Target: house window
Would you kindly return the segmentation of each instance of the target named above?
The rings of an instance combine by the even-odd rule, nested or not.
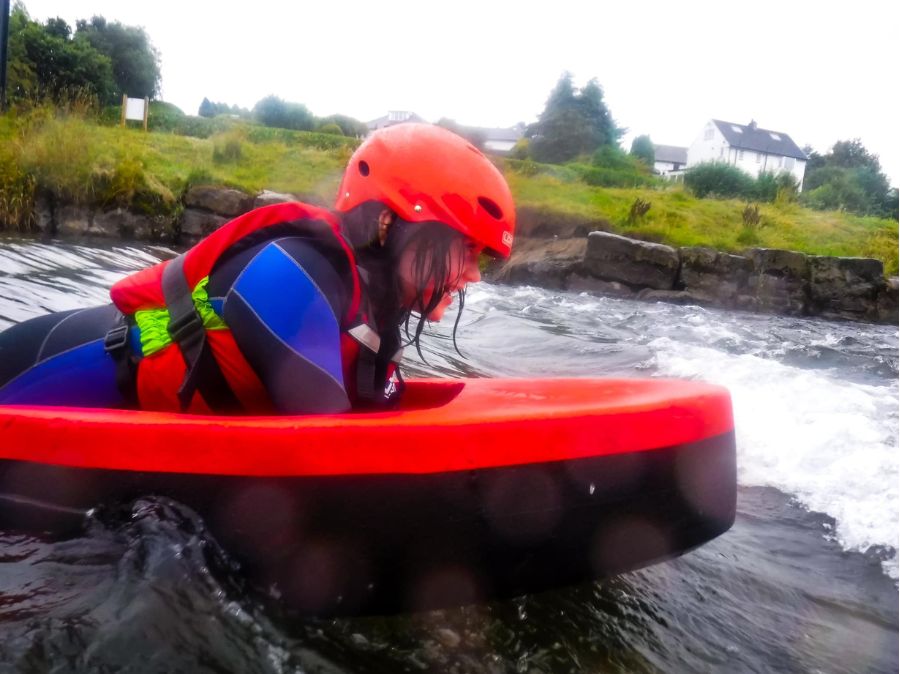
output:
[[[740,160],[744,160],[745,154],[744,150],[739,150],[738,155],[738,159]]]
[[[784,160],[784,168],[788,170],[793,170],[795,163],[795,162],[794,158],[790,157],[786,157]]]
[[[756,163],[761,163],[762,159],[762,153],[756,153],[755,160],[756,158]]]
[[[712,140],[714,136],[714,131],[712,127],[707,127],[705,130],[704,136],[704,140]]]
[[[772,132],[768,133],[772,139],[776,141],[780,141],[782,140],[780,135],[776,133]]]
[[[720,158],[723,158],[724,156],[724,147],[720,147]]]
[[[740,127],[736,125],[731,125],[732,130],[738,134],[742,134],[744,130]]]

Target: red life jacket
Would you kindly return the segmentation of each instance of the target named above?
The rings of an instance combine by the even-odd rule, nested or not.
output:
[[[315,237],[319,243],[341,250],[347,257],[352,277],[352,298],[346,314],[341,321],[341,345],[345,387],[352,400],[363,394],[370,396],[367,377],[374,376],[373,355],[379,349],[380,337],[367,323],[361,308],[364,300],[354,254],[340,232],[338,221],[331,212],[314,206],[293,202],[259,208],[228,222],[179,257],[134,273],[116,283],[110,290],[112,301],[127,319],[140,310],[165,309],[169,311],[168,332],[174,342],[138,361],[135,385],[138,408],[160,410],[181,410],[203,413],[241,410],[246,413],[263,414],[275,412],[274,407],[262,383],[241,353],[230,331],[226,329],[206,330],[194,306],[190,293],[213,269],[219,259],[234,245],[253,236],[252,242],[263,241],[269,228],[273,237],[295,234]],[[366,360],[365,374],[361,370],[361,360]],[[388,379],[393,375],[394,367],[388,367]]]

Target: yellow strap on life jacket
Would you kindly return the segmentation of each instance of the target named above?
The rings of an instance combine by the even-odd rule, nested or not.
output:
[[[157,309],[139,310],[133,315],[140,332],[140,339],[143,356],[149,356],[165,348],[174,342],[168,332],[168,325],[170,317],[168,309],[163,308]],[[209,280],[208,276],[200,280],[191,293],[192,300],[194,304],[206,330],[220,330],[227,329],[225,322],[213,309],[208,297],[207,286]]]

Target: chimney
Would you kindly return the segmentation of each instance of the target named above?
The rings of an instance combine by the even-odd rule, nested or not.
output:
[[[748,123],[748,128],[755,131],[757,128],[757,123],[752,118],[749,124]]]

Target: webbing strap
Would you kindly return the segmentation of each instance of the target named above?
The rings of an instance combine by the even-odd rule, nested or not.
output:
[[[129,338],[130,322],[121,312],[117,312],[115,324],[106,334],[104,340],[104,350],[108,353],[115,363],[115,377],[116,385],[122,396],[126,407],[130,409],[136,409],[138,405],[136,386],[136,377],[137,365],[130,346]]]
[[[360,401],[368,404],[377,405],[383,401],[384,393],[384,381],[380,381],[381,387],[377,386],[376,380],[378,361],[377,353],[370,350],[362,344],[357,357],[356,370],[356,393]]]
[[[162,276],[162,289],[169,316],[167,329],[174,343],[178,345],[186,366],[185,377],[178,391],[178,396],[182,411],[188,410],[194,394],[198,390],[209,407],[218,412],[237,412],[241,407],[217,363],[208,342],[202,319],[195,307],[190,288],[184,274],[184,255],[179,255],[165,266]]]

